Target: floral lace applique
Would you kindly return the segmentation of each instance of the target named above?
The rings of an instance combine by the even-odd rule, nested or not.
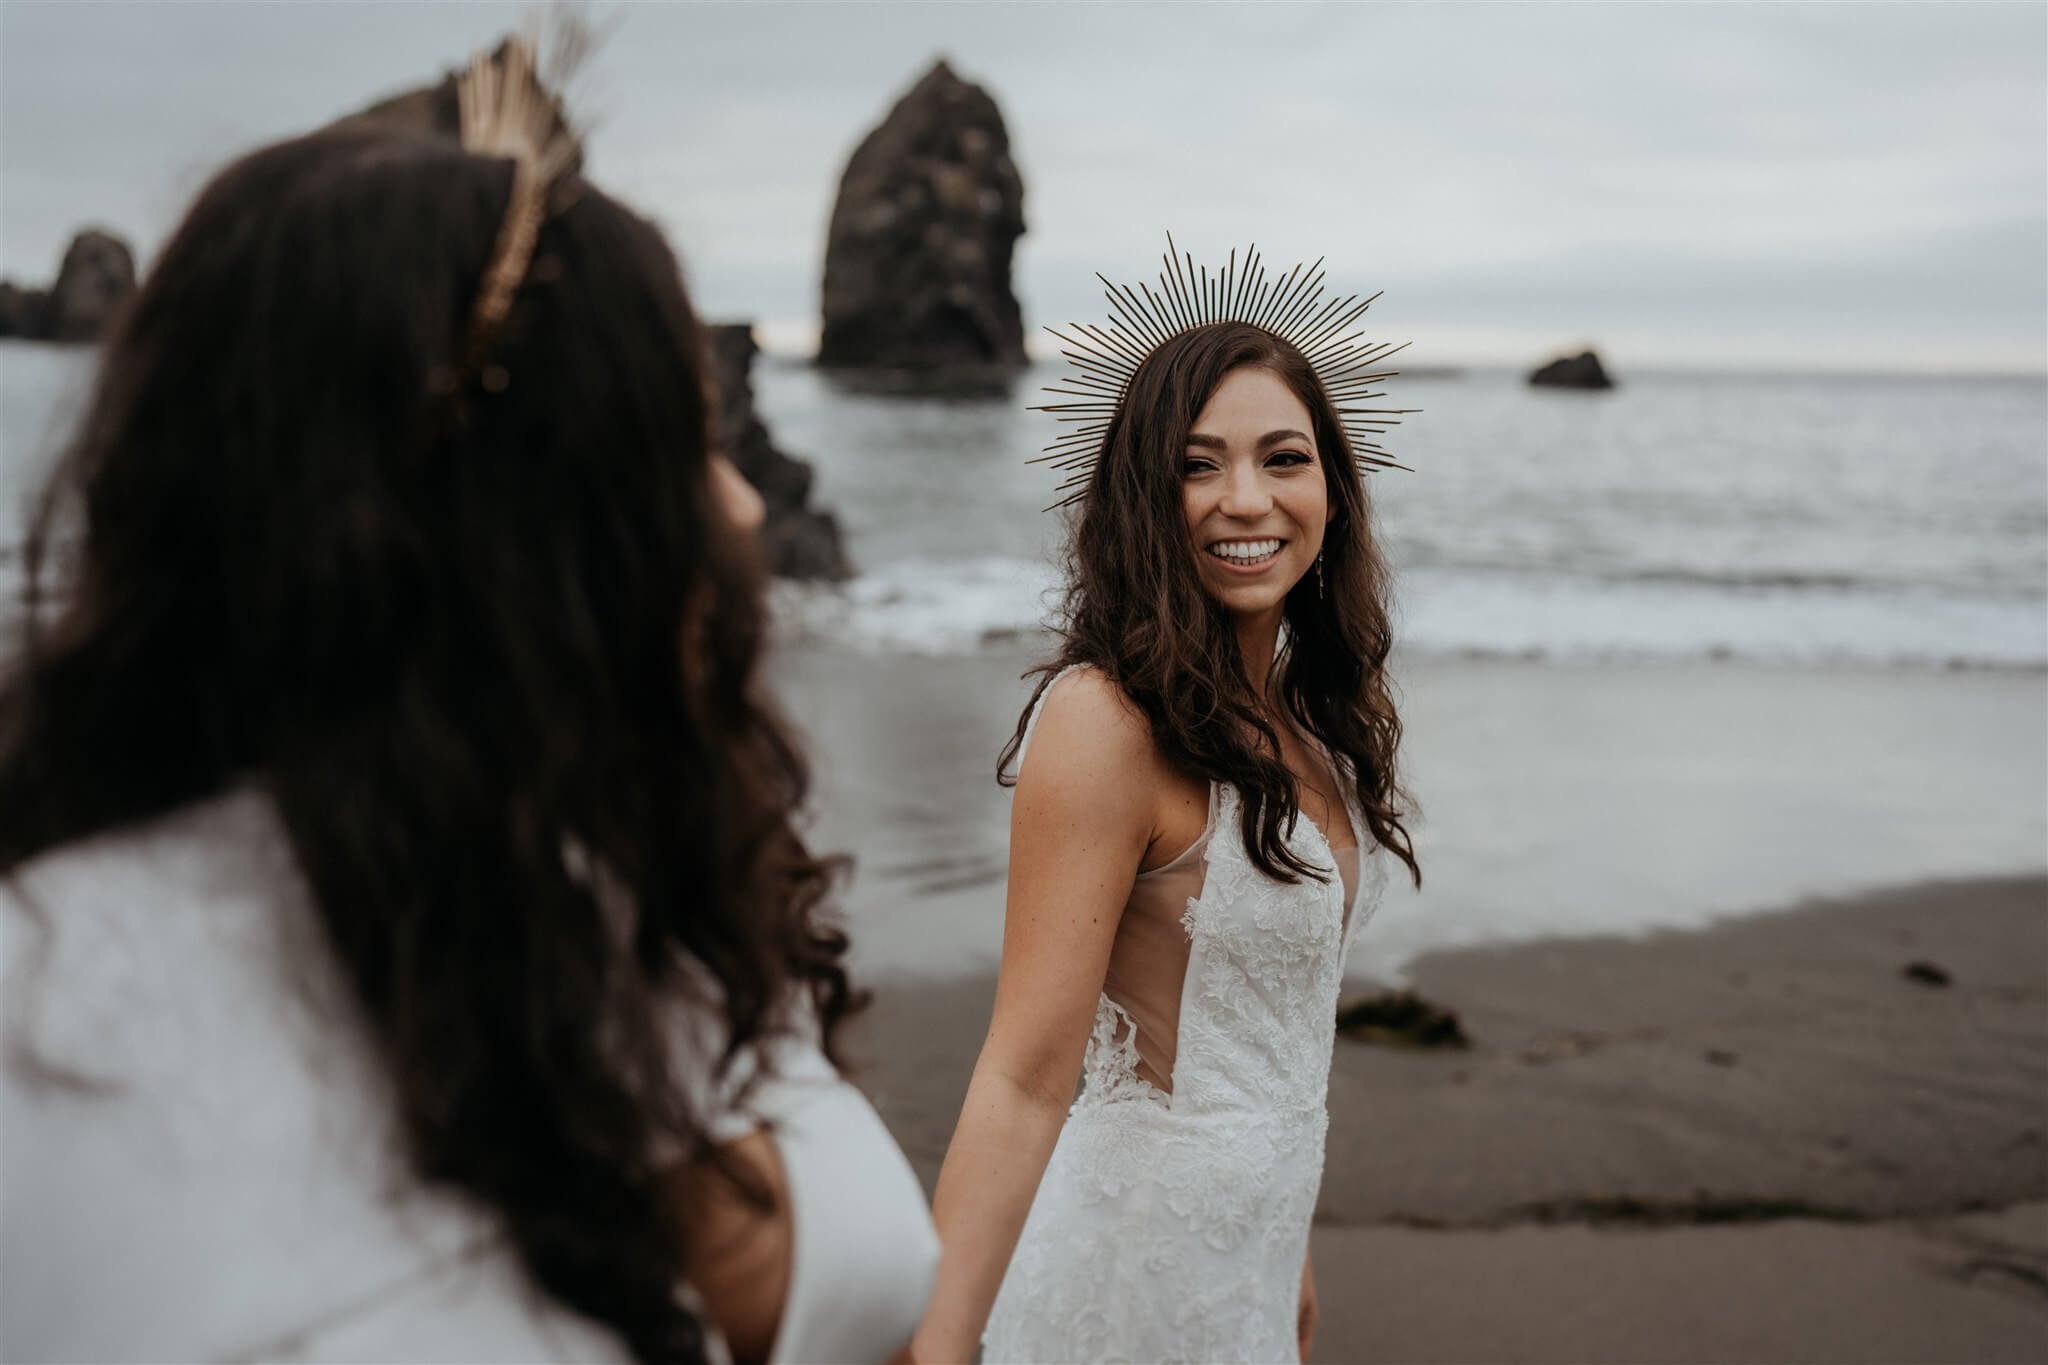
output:
[[[1278,882],[1259,873],[1242,851],[1232,789],[1217,790],[1202,895],[1190,899],[1181,920],[1190,940],[1171,1096],[1139,1077],[1134,1020],[1117,1002],[1102,997],[1085,1057],[1083,1093],[1066,1122],[988,1323],[985,1361],[1269,1361],[1292,1359],[1300,1274],[1324,1159],[1327,1087],[1343,951],[1378,899],[1383,859],[1362,857],[1362,883],[1347,926],[1342,885],[1321,835],[1304,819],[1290,835],[1303,858],[1330,869],[1329,881]]]
[[[1141,1076],[1136,1068],[1142,1059],[1136,1043],[1137,1024],[1127,1009],[1104,994],[1098,997],[1095,1020],[1083,1061],[1083,1090],[1080,1105],[1139,1100],[1162,1104],[1168,1103],[1167,1095]]]

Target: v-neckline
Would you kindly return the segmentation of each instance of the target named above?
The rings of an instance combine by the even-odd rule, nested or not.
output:
[[[1310,735],[1299,735],[1305,744],[1321,754],[1333,789],[1335,812],[1341,816],[1352,837],[1350,848],[1353,852],[1353,885],[1344,888],[1342,870],[1337,861],[1337,849],[1330,842],[1326,833],[1306,811],[1299,811],[1299,818],[1308,825],[1322,845],[1324,854],[1338,883],[1342,901],[1340,924],[1340,945],[1348,945],[1354,917],[1365,886],[1365,856],[1357,822],[1353,818],[1351,804],[1333,755],[1321,741]]]
[[[1330,802],[1332,810],[1341,817],[1352,837],[1351,848],[1358,848],[1361,842],[1356,824],[1353,819],[1341,776],[1333,755],[1321,741],[1296,729],[1296,736],[1310,752],[1311,757],[1320,754],[1330,783]],[[1336,848],[1328,838],[1328,833],[1302,808],[1297,798],[1297,805],[1300,815],[1316,832],[1334,863]],[[1293,773],[1297,785],[1306,785],[1299,773]]]
[[[1353,835],[1354,867],[1353,885],[1345,888],[1342,869],[1338,864],[1336,848],[1329,842],[1326,832],[1306,812],[1298,809],[1297,817],[1315,837],[1336,881],[1341,900],[1340,943],[1347,943],[1358,901],[1364,886],[1364,856],[1358,843],[1356,826],[1351,818],[1349,804],[1339,791],[1338,808]]]

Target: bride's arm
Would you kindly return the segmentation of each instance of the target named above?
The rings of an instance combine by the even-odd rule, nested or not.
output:
[[[971,1359],[1072,1098],[1118,922],[1153,831],[1161,788],[1149,728],[1114,685],[1086,671],[1069,677],[1048,695],[1018,780],[1013,808],[1004,942],[993,1015],[938,1182],[932,1210],[943,1248],[934,1295],[912,1348],[920,1365],[954,1365]]]

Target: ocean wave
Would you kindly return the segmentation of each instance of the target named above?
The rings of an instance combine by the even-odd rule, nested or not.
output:
[[[2039,598],[2040,585],[2048,582],[2048,546],[2003,546],[1971,556],[1948,553],[1937,563],[1879,554],[1875,549],[1832,546],[1817,565],[1706,562],[1646,538],[1616,554],[1550,544],[1484,553],[1469,545],[1454,547],[1408,541],[1391,547],[1406,572],[1601,580],[1615,584],[1648,583],[1737,590],[1768,589],[1887,593],[1927,590],[1967,598]]]
[[[1609,659],[1730,659],[1771,663],[2048,669],[2048,602],[2038,597],[1976,596],[1917,589],[1892,590],[1786,576],[1739,584],[1678,576],[1615,578],[1430,570],[1403,574],[1397,596],[1397,639],[1410,654],[1462,657],[1514,657],[1564,662]],[[784,637],[867,651],[952,655],[1012,644],[1044,630],[1058,604],[1059,576],[1043,562],[993,557],[961,561],[910,560],[888,565],[841,586],[778,584],[776,610]]]
[[[961,654],[1039,632],[1057,606],[1058,576],[1049,565],[1037,561],[988,557],[953,561],[909,560],[886,566],[839,585],[777,582],[775,593],[775,615],[785,636],[823,640],[860,649],[925,654]]]

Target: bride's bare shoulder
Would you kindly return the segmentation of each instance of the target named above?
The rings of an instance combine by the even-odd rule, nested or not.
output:
[[[1111,769],[1132,776],[1149,773],[1157,762],[1157,751],[1148,719],[1117,683],[1093,665],[1084,665],[1065,672],[1050,685],[1043,698],[1028,757],[1042,772],[1048,768],[1066,768],[1078,761],[1091,770]]]
[[[1121,759],[1150,758],[1155,752],[1150,721],[1117,683],[1090,662],[1065,672],[1047,691],[1038,719],[1038,735],[1031,740],[1034,747],[1051,739],[1084,745]]]

